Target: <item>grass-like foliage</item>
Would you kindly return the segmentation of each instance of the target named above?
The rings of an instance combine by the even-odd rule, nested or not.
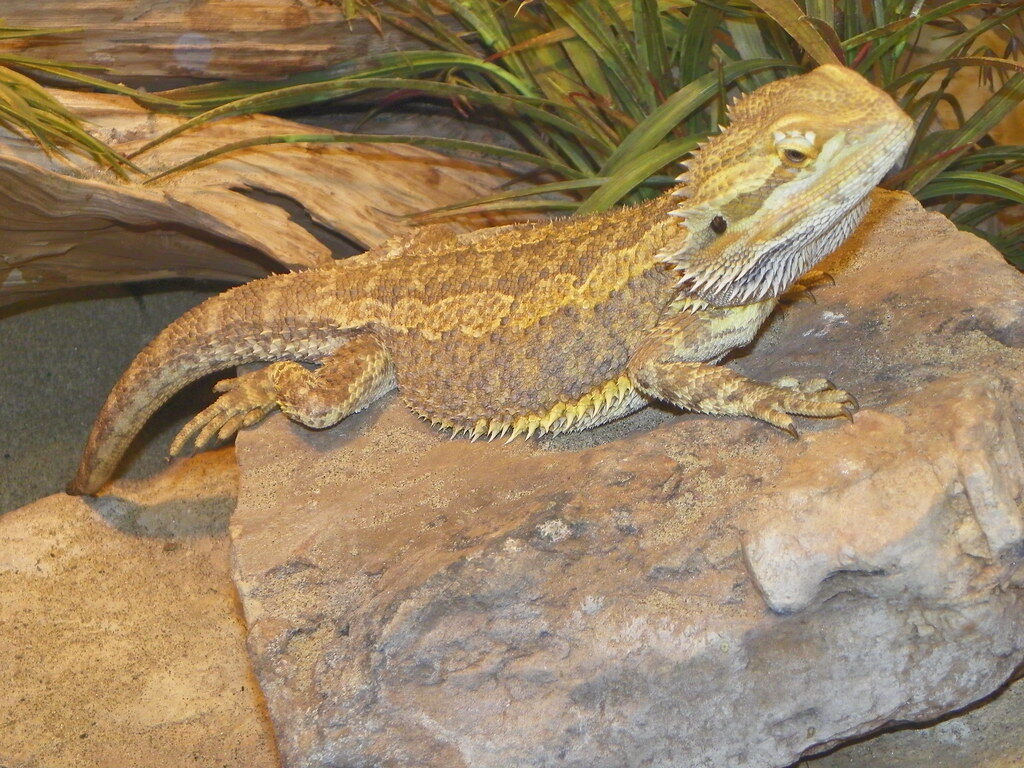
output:
[[[55,34],[72,31],[65,29],[35,29],[0,26],[0,126],[30,137],[47,151],[58,154],[71,152],[88,156],[101,166],[110,168],[123,177],[132,164],[106,144],[89,133],[80,120],[36,82],[31,75],[46,77],[66,83],[137,95],[135,91],[100,80],[86,73],[101,68],[66,64],[47,59],[23,56],[3,48],[3,41]]]
[[[672,180],[674,163],[723,120],[727,96],[826,62],[843,62],[892,94],[918,122],[918,132],[903,169],[890,182],[949,214],[959,224],[992,240],[1013,262],[1024,263],[1021,226],[995,227],[993,218],[1012,205],[1024,203],[1024,146],[991,146],[989,132],[1024,98],[1024,65],[1013,57],[1020,48],[1020,3],[903,0],[663,0],[386,0],[362,7],[380,23],[396,26],[423,41],[424,50],[396,52],[292,78],[284,84],[221,83],[165,93],[194,117],[174,133],[222,116],[302,106],[330,99],[378,99],[388,106],[407,99],[442,100],[469,118],[502,126],[514,136],[521,148],[419,136],[399,139],[458,152],[470,151],[527,168],[523,184],[471,204],[473,209],[534,208],[593,211],[651,195]],[[989,96],[973,114],[967,115],[949,88],[954,74],[972,67]],[[245,142],[375,140],[380,137],[302,135]],[[924,37],[940,52],[930,57],[918,50]],[[940,125],[940,108],[954,116],[953,124]],[[1003,50],[985,46],[995,31]]]
[[[476,0],[334,0],[339,5],[405,31],[423,42],[423,49],[378,55],[272,84],[225,82],[180,89],[151,100],[149,105],[177,110],[193,117],[140,152],[190,128],[226,116],[299,107],[341,98],[388,108],[412,99],[449,105],[467,118],[502,127],[516,139],[517,147],[428,136],[403,136],[386,138],[509,162],[523,171],[520,184],[460,208],[595,211],[650,196],[672,182],[675,163],[724,120],[729,96],[825,62],[843,62],[889,92],[918,123],[917,135],[903,167],[887,184],[907,190],[993,242],[1011,261],[1024,266],[1024,224],[999,226],[998,216],[1024,201],[1024,146],[995,146],[988,134],[1024,98],[1020,2],[902,0]],[[160,174],[175,172],[244,146],[281,142],[382,141],[383,137],[364,134],[304,134],[267,137],[229,145]],[[968,115],[952,91],[953,77],[964,69],[974,72],[983,103]]]

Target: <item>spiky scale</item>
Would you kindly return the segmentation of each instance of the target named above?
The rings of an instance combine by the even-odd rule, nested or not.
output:
[[[472,431],[472,440],[475,441],[485,434],[486,434],[488,424],[487,419],[481,418],[476,421]]]
[[[525,435],[526,439],[530,439],[540,426],[540,421],[539,417],[531,416],[528,420],[527,430]]]

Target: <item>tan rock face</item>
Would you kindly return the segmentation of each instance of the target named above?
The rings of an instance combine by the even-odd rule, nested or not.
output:
[[[243,628],[228,574],[228,542],[223,533],[235,493],[230,451],[226,450],[185,462],[154,481],[117,484],[114,495],[91,503],[58,493],[0,517],[0,764],[8,768],[178,768],[183,765],[219,766],[225,768],[270,768],[278,762],[262,699],[245,657]]]
[[[622,422],[574,437],[504,445],[450,441],[392,403],[316,434],[277,417],[239,439],[240,498],[232,526],[235,574],[250,629],[249,644],[287,765],[473,766],[782,766],[819,749],[896,721],[930,719],[994,691],[1024,658],[1022,417],[1024,413],[1024,279],[983,243],[901,195],[877,193],[870,218],[843,251],[825,265],[837,282],[817,287],[817,303],[799,299],[784,308],[748,354],[728,363],[756,378],[827,376],[862,401],[854,423],[805,421],[799,442],[755,422],[648,410]]]

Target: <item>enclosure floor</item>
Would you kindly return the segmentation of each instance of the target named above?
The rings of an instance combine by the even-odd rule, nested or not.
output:
[[[0,514],[61,490],[74,473],[91,425],[112,385],[142,347],[163,327],[215,290],[172,290],[162,285],[155,290],[102,290],[96,298],[42,304],[22,311],[0,310]],[[210,396],[195,387],[163,409],[137,442],[122,474],[131,477],[150,475],[164,465],[172,427],[183,420],[198,400]]]

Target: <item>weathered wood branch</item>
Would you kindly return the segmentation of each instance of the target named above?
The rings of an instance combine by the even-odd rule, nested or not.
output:
[[[319,69],[360,56],[418,45],[416,41],[386,26],[381,32],[363,18],[347,20],[341,8],[323,0],[50,0],[3,0],[0,16],[8,26],[64,29],[76,26],[80,31],[18,41],[15,45],[28,55],[109,67],[108,75],[121,78],[158,77],[273,79],[297,72]]]
[[[82,160],[75,166],[43,154],[36,145],[12,134],[0,134],[0,305],[68,287],[179,276],[245,281],[273,269],[297,269],[329,263],[332,249],[288,212],[289,202],[304,210],[313,222],[365,248],[412,229],[406,214],[480,196],[508,179],[505,172],[406,145],[388,144],[272,145],[241,150],[145,186],[141,181],[124,182]],[[180,122],[180,117],[152,114],[124,97],[55,91],[62,102],[87,121],[97,136],[127,153]],[[266,135],[311,132],[308,127],[274,117],[259,115],[222,120],[183,134],[138,158],[148,171],[158,171],[230,142]],[[505,222],[493,216],[461,221],[460,229]],[[252,193],[269,193],[256,200]]]

